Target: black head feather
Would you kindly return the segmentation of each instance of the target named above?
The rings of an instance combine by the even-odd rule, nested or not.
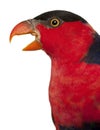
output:
[[[53,17],[58,17],[64,21],[69,22],[77,21],[81,21],[85,23],[87,23],[87,21],[81,17],[73,13],[67,11],[59,10],[54,10],[56,11],[52,11],[44,13],[34,18],[34,19],[41,20],[47,20]]]

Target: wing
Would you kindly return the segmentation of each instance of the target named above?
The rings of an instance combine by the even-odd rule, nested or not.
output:
[[[83,127],[79,128],[75,127],[70,127],[66,128],[68,127],[59,126],[59,130],[100,130],[100,123],[84,123]]]
[[[87,55],[83,60],[84,61],[88,63],[95,64],[100,64],[100,35],[96,34],[94,40],[93,44],[92,45],[89,50],[88,54]]]

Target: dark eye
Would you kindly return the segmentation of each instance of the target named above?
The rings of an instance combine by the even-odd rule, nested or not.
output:
[[[52,27],[56,27],[59,26],[60,22],[60,20],[56,18],[53,18],[50,22],[50,23]]]

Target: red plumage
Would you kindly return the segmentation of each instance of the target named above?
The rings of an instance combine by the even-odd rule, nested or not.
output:
[[[56,130],[70,130],[87,130],[84,124],[90,124],[94,122],[98,124],[98,126],[94,127],[92,125],[88,125],[89,130],[99,130],[100,126],[100,49],[98,49],[100,38],[98,34],[94,30],[86,21],[79,16],[72,14],[68,12],[58,11],[50,12],[41,15],[37,17],[33,20],[24,21],[23,26],[29,28],[29,32],[26,28],[27,33],[32,33],[33,28],[36,37],[36,41],[42,45],[42,49],[50,56],[51,60],[51,76],[49,90],[49,98],[51,106],[53,118],[56,128]],[[24,33],[25,35],[25,31],[21,30],[19,28],[19,23],[11,33],[11,37],[17,34],[17,35]],[[19,29],[19,34],[16,33]],[[31,46],[28,46],[28,50],[29,48]],[[25,49],[27,50],[27,46]],[[21,25],[22,27],[22,22]],[[57,27],[56,25],[57,22]]]

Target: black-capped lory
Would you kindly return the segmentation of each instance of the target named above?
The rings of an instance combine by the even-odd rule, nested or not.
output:
[[[99,35],[86,20],[79,16],[73,13],[67,11],[59,10],[53,10],[55,11],[50,11],[42,14],[32,19],[27,20],[20,23],[15,26],[10,35],[10,41],[14,35],[31,34],[35,36],[35,40],[22,50],[28,51],[37,50],[41,49],[46,52],[49,56],[51,60],[51,77],[49,87],[49,98],[51,106],[52,114],[53,121],[57,130],[100,130],[100,37]]]

